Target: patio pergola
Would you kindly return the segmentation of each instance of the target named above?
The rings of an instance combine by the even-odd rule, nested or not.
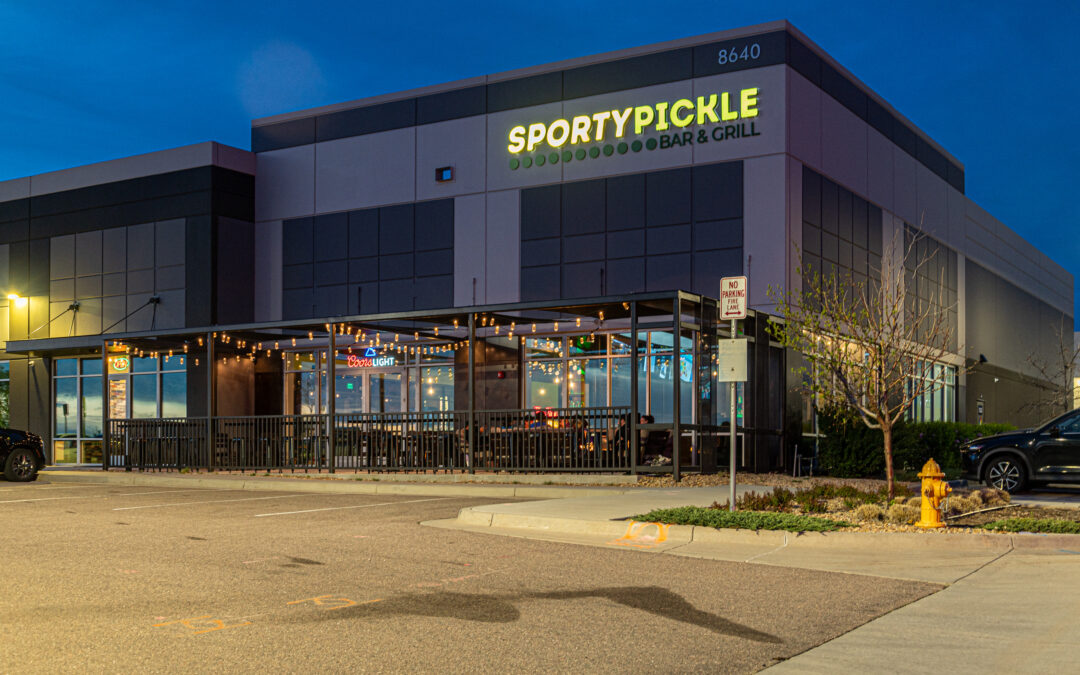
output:
[[[727,422],[717,422],[728,406],[717,402],[728,388],[717,387],[714,363],[718,333],[716,301],[682,291],[554,302],[534,302],[214,327],[208,329],[107,336],[101,345],[110,375],[139,357],[185,355],[189,388],[187,416],[134,419],[113,413],[112,377],[102,377],[104,409],[104,468],[161,469],[353,471],[492,471],[657,472],[716,471],[718,450],[725,450]],[[421,393],[397,410],[347,408],[340,403],[356,396],[338,388],[353,374],[386,367],[422,369],[435,362],[452,372],[453,392],[440,409],[423,409]],[[579,363],[569,352],[581,352],[581,374],[594,358],[609,387],[597,403],[563,388],[555,405],[539,405],[534,399],[546,390],[534,377],[555,377]],[[293,371],[315,373],[316,390],[278,394],[272,382]],[[646,420],[646,399],[665,408],[662,421]],[[256,391],[249,401],[235,393],[244,387]]]

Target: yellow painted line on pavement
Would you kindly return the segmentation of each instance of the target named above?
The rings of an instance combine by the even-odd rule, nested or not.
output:
[[[390,505],[414,503],[454,499],[454,497],[444,497],[442,498],[432,498],[390,502],[349,506],[321,508],[284,512],[257,514],[253,517],[264,517],[310,513],[324,511],[352,509],[367,508]]]
[[[176,503],[122,507],[114,508],[114,511],[169,507],[231,502],[250,501],[278,499],[318,496],[327,496],[309,493],[266,497],[217,500],[213,500],[194,502]]]

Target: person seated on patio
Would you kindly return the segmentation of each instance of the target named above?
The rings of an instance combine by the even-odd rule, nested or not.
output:
[[[528,423],[527,428],[542,428],[547,426],[544,412],[541,410],[536,410],[533,419]]]
[[[618,425],[611,441],[613,450],[621,456],[625,456],[629,452],[630,444],[630,422],[632,418],[630,412],[619,417]]]

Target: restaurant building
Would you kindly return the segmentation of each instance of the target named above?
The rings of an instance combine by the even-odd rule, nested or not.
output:
[[[697,471],[726,463],[730,399],[713,366],[716,341],[730,336],[730,326],[716,317],[720,278],[747,275],[751,315],[735,329],[750,342],[748,381],[737,388],[738,464],[753,471],[788,469],[812,443],[813,421],[796,395],[785,352],[769,340],[770,286],[800,287],[800,264],[871,279],[894,235],[919,232],[926,272],[907,284],[912,298],[946,297],[956,352],[931,372],[948,384],[913,411],[915,419],[1024,422],[1022,405],[1040,390],[1029,355],[1054,351],[1050,327],[1072,322],[1072,276],[966,197],[963,165],[791,25],[777,22],[353,101],[253,121],[250,151],[206,143],[0,183],[0,283],[10,290],[0,316],[11,425],[42,434],[56,464],[364,469]]]

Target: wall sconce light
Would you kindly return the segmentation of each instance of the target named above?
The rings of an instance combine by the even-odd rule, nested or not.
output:
[[[9,293],[6,298],[13,302],[14,302],[15,307],[20,309],[26,307],[28,302],[28,298],[22,297],[15,293]]]

